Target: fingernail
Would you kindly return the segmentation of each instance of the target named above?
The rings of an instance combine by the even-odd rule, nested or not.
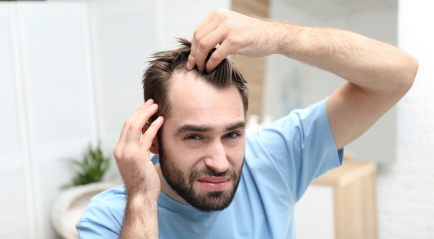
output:
[[[187,65],[187,69],[190,70],[192,69],[192,66],[190,62],[188,60]]]
[[[149,107],[154,108],[158,107],[157,106],[156,104],[153,104]]]
[[[151,99],[149,99],[144,103],[149,103]]]

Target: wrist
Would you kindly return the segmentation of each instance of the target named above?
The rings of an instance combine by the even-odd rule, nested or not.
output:
[[[302,44],[306,43],[306,38],[308,27],[289,22],[281,21],[275,21],[274,24],[274,31],[272,35],[275,40],[274,44],[273,54],[281,54],[290,57],[295,54],[302,49],[303,45]]]
[[[157,201],[161,190],[158,182],[158,187],[152,187],[144,185],[139,185],[135,187],[129,186],[125,185],[126,187],[126,192],[125,192],[128,198],[128,199],[141,200],[146,200]]]
[[[132,208],[141,208],[145,207],[152,210],[153,209],[155,209],[156,210],[158,206],[158,198],[153,198],[146,195],[140,194],[136,194],[132,195],[128,195],[127,198],[127,205]]]
[[[145,196],[136,194],[132,196],[127,196],[127,204],[125,210],[122,232],[121,233],[121,238],[159,238],[158,223],[158,208],[157,201]]]

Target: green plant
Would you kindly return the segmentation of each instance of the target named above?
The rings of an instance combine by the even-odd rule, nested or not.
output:
[[[69,159],[69,162],[73,164],[78,167],[78,173],[73,179],[72,184],[67,184],[61,187],[66,188],[73,186],[83,185],[95,182],[100,182],[108,169],[110,165],[110,157],[105,157],[102,152],[100,147],[100,143],[98,143],[94,150],[90,142],[88,147],[83,154],[82,160],[74,159]]]

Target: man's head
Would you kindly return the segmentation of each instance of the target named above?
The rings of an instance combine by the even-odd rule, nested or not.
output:
[[[155,53],[144,75],[143,83],[145,100],[152,98],[159,107],[158,113],[152,117],[151,121],[161,115],[165,118],[165,122],[159,132],[154,148],[155,153],[159,153],[161,170],[164,177],[172,189],[189,204],[202,211],[222,210],[228,206],[232,200],[239,182],[244,158],[245,142],[244,128],[245,124],[245,116],[248,106],[248,93],[243,76],[227,58],[211,73],[201,72],[196,68],[190,71],[186,69],[187,60],[190,53],[190,42],[184,39],[180,39],[182,47],[176,50]],[[215,49],[207,56],[209,57]]]
[[[168,99],[171,83],[172,76],[176,73],[184,73],[188,72],[199,78],[205,82],[217,88],[221,89],[230,86],[236,86],[242,97],[244,112],[247,112],[248,106],[248,90],[245,84],[247,83],[242,75],[229,59],[225,59],[210,73],[205,72],[200,72],[197,67],[189,71],[185,68],[187,63],[191,48],[191,44],[187,39],[180,38],[179,41],[182,47],[175,50],[158,52],[153,55],[150,64],[144,74],[143,85],[145,101],[152,98],[159,106],[158,113],[151,118],[152,122],[160,115],[166,118],[170,116],[171,103]],[[210,52],[206,60],[207,61],[216,48],[213,48]]]

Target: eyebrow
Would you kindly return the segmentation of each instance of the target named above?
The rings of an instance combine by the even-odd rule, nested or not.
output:
[[[214,130],[214,128],[209,126],[205,126],[193,125],[185,124],[187,125],[183,125],[176,130],[175,135],[175,136],[188,132],[199,132],[201,133],[210,132]],[[235,123],[227,126],[225,131],[229,131],[234,130],[240,128],[244,129],[245,127],[245,123],[244,121],[240,121],[240,122]]]

